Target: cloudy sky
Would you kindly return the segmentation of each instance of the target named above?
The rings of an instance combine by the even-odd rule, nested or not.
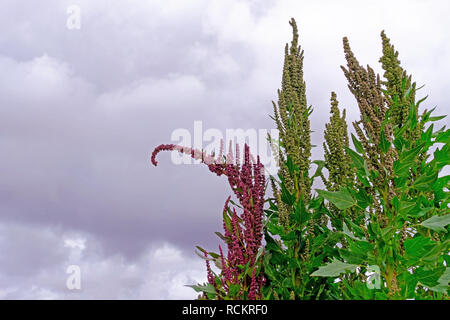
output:
[[[221,230],[220,211],[230,191],[224,177],[217,177],[200,165],[173,165],[169,154],[160,154],[158,168],[150,166],[149,155],[157,144],[170,142],[173,131],[181,127],[193,132],[194,120],[202,120],[203,129],[214,128],[224,131],[230,128],[270,129],[274,127],[269,115],[280,84],[284,45],[291,39],[290,17],[296,18],[305,55],[305,74],[308,103],[315,107],[312,117],[313,141],[320,145],[325,122],[328,118],[330,91],[336,91],[341,106],[346,108],[349,120],[357,119],[357,107],[348,90],[340,66],[345,63],[341,37],[347,36],[361,64],[369,64],[378,71],[381,50],[379,33],[384,29],[400,53],[402,64],[420,85],[426,84],[420,95],[429,94],[427,107],[437,106],[437,114],[448,114],[450,61],[450,3],[446,1],[297,1],[212,1],[150,0],[120,1],[94,0],[50,1],[1,0],[0,5],[0,232],[0,299],[164,299],[195,298],[196,294],[183,285],[205,280],[204,262],[193,253],[194,245],[201,245],[209,250],[216,250],[219,243],[213,232]],[[81,269],[81,290],[68,290],[66,268],[75,264]],[[68,28],[68,9],[72,4],[80,8],[80,29]],[[323,153],[317,147],[313,155],[318,160]]]

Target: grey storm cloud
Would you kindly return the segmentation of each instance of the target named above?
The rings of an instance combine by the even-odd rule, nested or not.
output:
[[[402,63],[420,85],[426,84],[422,95],[429,94],[427,107],[437,106],[437,113],[448,113],[449,96],[447,75],[450,71],[449,22],[450,4],[446,1],[405,1],[364,4],[359,1],[264,1],[264,6],[256,1],[49,1],[31,2],[4,0],[0,5],[0,89],[0,298],[194,298],[196,293],[182,285],[202,281],[205,276],[203,261],[192,252],[197,244],[215,251],[218,243],[213,232],[221,229],[220,211],[230,191],[224,177],[217,177],[200,165],[178,166],[171,163],[169,154],[160,154],[158,168],[150,166],[149,157],[155,145],[170,142],[172,132],[179,127],[192,131],[194,120],[202,120],[204,128],[216,128],[223,131],[228,128],[273,128],[271,100],[276,100],[276,91],[280,86],[284,46],[292,38],[288,20],[294,16],[299,24],[301,41],[305,54],[304,68],[308,101],[314,108],[312,119],[314,158],[320,158],[324,125],[328,118],[330,91],[335,91],[350,120],[358,118],[357,106],[347,88],[340,66],[345,63],[341,38],[346,35],[361,64],[369,64],[381,73],[378,62],[381,51],[380,31],[384,28],[399,52]],[[81,265],[83,290],[71,293],[65,287],[65,268],[71,264]],[[67,7],[76,4],[81,10],[81,29],[71,31],[66,27]]]

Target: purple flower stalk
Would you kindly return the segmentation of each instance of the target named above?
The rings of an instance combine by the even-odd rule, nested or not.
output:
[[[215,173],[219,176],[223,175],[227,176],[230,185],[242,208],[243,212],[239,216],[235,209],[231,210],[229,204],[231,196],[227,198],[224,208],[224,216],[228,217],[228,220],[224,219],[223,224],[228,250],[226,260],[220,246],[220,256],[222,267],[221,282],[226,294],[230,284],[241,284],[240,294],[247,290],[249,299],[260,299],[260,291],[265,279],[260,271],[259,276],[255,276],[256,258],[258,251],[262,246],[263,229],[262,225],[265,187],[264,167],[258,155],[256,161],[250,153],[249,147],[245,143],[243,163],[240,163],[240,155],[239,146],[236,144],[236,159],[234,159],[231,141],[229,149],[224,162],[223,155],[223,140],[217,159],[212,155],[207,155],[201,151],[172,144],[161,145],[154,149],[150,161],[157,166],[156,156],[161,151],[176,151],[189,155],[194,159],[199,160],[207,165],[210,171]],[[239,277],[243,271],[239,266],[245,266],[248,262],[253,271],[252,277]],[[214,277],[207,260],[208,282],[215,285]]]

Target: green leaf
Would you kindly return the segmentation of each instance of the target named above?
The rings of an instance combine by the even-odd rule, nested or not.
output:
[[[401,289],[404,293],[404,298],[409,299],[411,299],[415,297],[415,292],[417,285],[417,280],[415,276],[408,271],[404,271],[397,276],[397,280],[399,280],[399,282]]]
[[[428,98],[428,95],[418,101],[416,104],[417,109],[419,108],[420,104]],[[435,109],[436,108],[434,108],[428,112],[431,114]]]
[[[359,280],[357,280],[351,283],[346,279],[343,280],[343,286],[344,284],[346,290],[343,290],[346,294],[347,292],[351,294],[347,299],[358,300],[372,300],[376,299],[375,295],[380,292],[377,290],[372,290],[368,288],[367,284],[362,282]],[[382,299],[386,301],[386,298]]]
[[[438,216],[436,215],[422,222],[421,225],[432,230],[437,231],[447,232],[445,228],[443,228],[450,224],[450,214],[447,214],[443,216]]]
[[[415,201],[400,201],[398,210],[400,214],[407,214],[417,205]]]
[[[364,230],[359,226],[352,221],[351,219],[347,218],[345,218],[345,222],[346,221],[348,225],[355,234],[359,239],[360,240],[366,241],[365,234]]]
[[[300,225],[302,225],[307,221],[310,219],[310,214],[306,209],[302,200],[299,201],[299,202],[295,204],[295,210],[293,214],[293,217],[296,222]]]
[[[275,282],[278,282],[278,278],[277,276],[279,273],[273,268],[271,262],[270,264],[269,259],[264,259],[264,270],[269,279]],[[265,257],[269,257],[268,255]]]
[[[410,162],[405,161],[397,160],[394,163],[393,170],[394,168],[394,173],[400,177],[405,177],[409,176],[409,169],[414,166],[414,161],[408,161]]]
[[[450,189],[450,175],[446,175],[438,178],[433,186],[433,189],[435,197],[435,201],[439,202],[440,201],[448,197],[448,192],[445,191],[445,189]]]
[[[414,161],[416,158],[420,153],[425,144],[421,142],[421,144],[414,148],[406,151],[401,152],[399,156],[399,159],[394,162],[394,170],[395,174],[401,177],[405,177],[409,176],[409,169],[414,166]]]
[[[429,288],[432,287],[439,285],[439,280],[446,270],[446,269],[443,265],[442,267],[438,267],[434,269],[428,270],[423,267],[418,268],[414,273],[415,276],[420,283],[425,286]]]
[[[355,236],[350,230],[347,226],[345,222],[343,224],[343,233],[351,238],[351,239],[356,240],[361,240]]]
[[[423,142],[429,145],[433,144],[432,143],[431,141],[433,136],[433,130],[434,126],[435,125],[431,124],[428,129],[424,132],[421,133],[421,142]]]
[[[417,207],[413,210],[407,213],[408,216],[416,218],[419,218],[427,214],[432,210],[434,209],[434,207],[418,208],[418,210],[416,210]]]
[[[339,248],[339,253],[342,258],[349,263],[355,264],[359,264],[357,265],[364,263],[367,257],[367,255],[353,252],[352,250],[340,249]]]
[[[289,241],[290,241],[298,239],[298,235],[295,230],[293,230],[286,234],[287,233],[285,233],[280,236],[281,238],[284,242]]]
[[[431,239],[421,236],[416,235],[414,238],[408,239],[404,241],[405,252],[408,257],[408,265],[413,265],[417,264],[422,257],[435,246],[435,245]]]
[[[219,232],[215,232],[215,233],[219,238],[225,242],[227,242],[227,238]]]
[[[344,263],[336,259],[335,258],[332,262],[324,266],[319,267],[319,269],[312,273],[311,276],[331,277],[335,277],[341,275],[339,274],[346,273],[347,271],[354,272],[355,272],[358,265],[354,264],[350,264]]]
[[[265,248],[267,252],[276,253],[283,253],[283,252],[277,243],[270,237],[269,238],[265,240],[267,241]]]
[[[347,189],[343,188],[341,190],[334,192],[316,189],[319,195],[326,199],[330,202],[334,204],[338,209],[343,210],[344,210],[353,206],[357,203],[356,202],[352,197],[350,193]]]
[[[212,259],[207,257],[207,255],[205,258],[205,255],[196,250],[194,250],[194,253],[200,257],[201,258],[205,260],[212,261],[210,260],[214,260]]]
[[[372,199],[362,187],[358,192],[359,193],[354,193],[353,195],[357,201],[357,206],[363,210],[372,203]]]
[[[353,165],[358,169],[364,169],[364,161],[363,157],[351,149],[347,147],[345,147],[345,149],[347,153],[351,158],[353,161]]]
[[[431,190],[433,185],[437,178],[438,174],[436,173],[433,173],[429,174],[423,174],[414,182],[413,186],[416,190],[423,191],[427,191]]]
[[[439,169],[445,166],[450,164],[450,154],[449,145],[447,144],[440,149],[436,149],[436,150],[434,153],[434,157],[433,161],[435,161]]]
[[[195,246],[197,249],[206,254],[207,254],[207,251],[201,247],[199,246]]]
[[[255,258],[255,261],[258,261],[261,256],[262,256],[264,252],[264,248],[262,247],[260,248],[259,249]]]
[[[322,171],[322,170],[326,164],[326,162],[322,160],[314,160],[313,162],[315,165],[316,163],[318,167],[317,167],[316,171],[312,177],[313,178],[314,178],[321,175]]]
[[[439,116],[431,117],[430,116],[429,121],[437,121],[442,119],[446,117],[446,115],[442,115],[444,116]]]
[[[446,128],[445,124],[443,127],[438,130],[432,133],[434,134],[432,136],[436,138],[442,133],[445,133],[446,129]],[[447,129],[447,131],[450,130],[450,129]]]
[[[343,226],[343,233],[351,238],[351,239],[359,241],[366,241],[366,238],[364,237],[359,238],[355,235],[353,233],[348,227],[346,223],[344,221]],[[358,226],[355,227],[359,228]],[[351,222],[350,220],[349,222]]]
[[[449,143],[450,141],[450,129],[447,130],[442,132],[440,132],[436,137],[436,142],[447,143]]]
[[[356,172],[356,175],[358,179],[365,187],[369,188],[371,186],[369,180],[359,172]]]
[[[270,222],[267,225],[267,230],[273,235],[279,235],[283,233],[283,229],[281,225],[278,225],[278,223],[274,223]]]
[[[414,148],[401,153],[399,157],[399,160],[403,162],[409,162],[415,159],[420,153],[425,144],[423,143]]]
[[[215,259],[220,258],[220,255],[214,252],[208,252],[209,255]]]
[[[408,116],[409,128],[411,129],[415,128],[418,122],[417,119],[417,109],[415,104],[413,103],[411,103],[410,107],[410,111]]]
[[[300,170],[298,166],[295,164],[290,156],[288,156],[287,159],[286,164],[290,173],[293,175]]]
[[[429,289],[439,293],[448,294],[448,293],[450,286],[450,267],[447,267],[445,271],[442,275],[438,280],[438,285],[432,287],[428,287]]]
[[[426,246],[432,243],[432,240],[429,238],[421,236],[416,236],[413,238],[405,240],[404,244],[405,250],[406,253],[411,256],[419,256],[423,255],[425,247]]]
[[[287,188],[286,188],[284,183],[282,183],[281,186],[281,198],[283,202],[291,206],[292,205],[293,205],[296,200],[296,196],[295,195],[290,193]]]
[[[200,285],[185,285],[186,287],[190,287],[196,291],[197,292],[203,292],[212,294],[216,294],[216,291],[213,285],[209,283],[208,284]]]
[[[223,220],[228,231],[231,232],[232,232],[232,224],[231,219],[228,213],[229,209],[228,208],[225,210],[223,210]]]
[[[391,144],[387,139],[385,135],[384,131],[385,130],[381,131],[380,142],[379,146],[382,152],[386,154],[389,149]]]
[[[237,296],[237,293],[238,295],[240,288],[241,290],[241,286],[238,284],[230,284],[228,294],[228,296],[235,297],[233,296]]]
[[[362,143],[352,134],[351,133],[352,140],[355,148],[358,153],[362,154],[364,153],[364,149]]]

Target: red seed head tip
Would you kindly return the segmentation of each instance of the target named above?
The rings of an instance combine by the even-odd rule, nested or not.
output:
[[[154,149],[151,156],[151,161],[154,166],[157,166],[158,162],[156,161],[156,157],[159,152],[164,151],[173,150],[175,146],[176,145],[170,144],[161,144]]]
[[[158,163],[156,160],[156,156],[159,152],[160,150],[157,148],[159,147],[155,148],[153,152],[152,151],[151,159],[151,163],[156,167]]]

